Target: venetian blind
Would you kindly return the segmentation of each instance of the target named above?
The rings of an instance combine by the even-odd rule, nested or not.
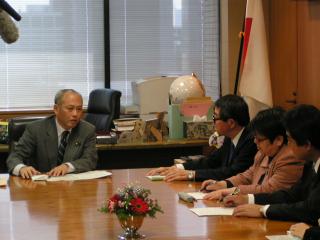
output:
[[[219,0],[213,0],[110,0],[110,69],[111,87],[122,91],[122,104],[130,104],[132,100],[131,82],[148,77],[170,75],[189,75],[194,71],[204,84],[208,95],[217,100],[219,96]]]
[[[16,23],[20,32],[20,39],[15,43],[8,45],[0,40],[0,108],[46,108],[52,106],[55,93],[61,88],[72,88],[83,94],[85,103],[89,94],[92,89],[104,86],[104,43],[103,0],[10,0],[10,4],[22,15],[22,20]]]

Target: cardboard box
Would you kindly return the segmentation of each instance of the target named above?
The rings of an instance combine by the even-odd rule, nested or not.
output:
[[[214,130],[214,126],[212,121],[200,122],[194,122],[184,121],[183,126],[184,124],[184,137],[190,139],[209,139],[209,137],[213,134]]]

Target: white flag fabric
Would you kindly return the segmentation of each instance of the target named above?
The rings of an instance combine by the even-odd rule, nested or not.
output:
[[[240,81],[239,92],[246,100],[249,106],[250,116],[252,119],[259,110],[273,106],[271,84],[267,43],[263,11],[262,4],[262,0],[247,0],[245,27],[242,61],[242,72]]]

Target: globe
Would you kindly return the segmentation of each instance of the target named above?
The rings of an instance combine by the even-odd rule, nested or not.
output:
[[[186,99],[190,97],[204,97],[205,95],[205,90],[203,85],[199,79],[198,79],[194,73],[191,74],[193,75],[187,75],[179,77],[173,81],[170,87],[169,93],[169,97],[171,102],[171,104],[180,104]]]

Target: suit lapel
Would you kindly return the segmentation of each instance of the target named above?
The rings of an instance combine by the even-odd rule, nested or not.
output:
[[[241,149],[243,144],[244,144],[249,137],[251,137],[251,136],[248,131],[247,128],[244,128],[244,129],[235,148],[234,155],[237,154],[238,154],[239,149]]]
[[[54,117],[50,118],[47,125],[46,134],[45,144],[46,146],[48,158],[48,165],[50,166],[50,170],[51,169],[56,166],[57,166],[57,161],[58,145],[58,141],[57,130]]]

